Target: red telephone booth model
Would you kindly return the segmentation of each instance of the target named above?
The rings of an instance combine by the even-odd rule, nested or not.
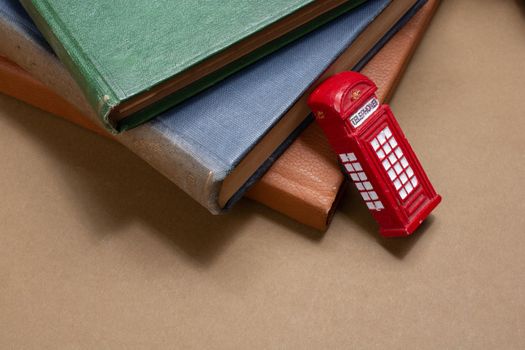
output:
[[[411,235],[442,199],[435,191],[388,105],[381,105],[375,94],[377,88],[373,82],[363,75],[355,72],[343,72],[324,81],[309,97],[308,103],[343,167],[353,181],[369,209],[380,226],[380,233],[387,237],[395,237]]]

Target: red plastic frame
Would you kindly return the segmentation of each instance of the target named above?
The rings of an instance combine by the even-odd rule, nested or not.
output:
[[[388,105],[381,105],[375,94],[377,87],[373,82],[363,75],[355,72],[343,72],[324,81],[309,97],[308,104],[338,157],[344,171],[351,178],[380,227],[380,233],[387,237],[399,237],[411,235],[440,202],[441,198],[434,189],[410,145]]]

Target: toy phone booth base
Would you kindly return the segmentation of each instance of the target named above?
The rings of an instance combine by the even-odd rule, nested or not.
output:
[[[441,201],[441,196],[437,195],[435,198],[431,199],[421,211],[417,213],[416,217],[414,217],[408,225],[402,229],[395,229],[380,228],[380,234],[385,237],[389,238],[400,237],[408,236],[415,232],[417,229],[429,215],[433,210]]]
[[[441,199],[433,187],[388,105],[381,105],[375,94],[377,87],[373,82],[363,75],[353,72],[343,72],[324,81],[309,97],[308,103],[333,149],[337,154],[344,170],[354,183],[374,218],[379,224],[381,234],[386,237],[403,237],[412,234],[436,206],[440,203]]]

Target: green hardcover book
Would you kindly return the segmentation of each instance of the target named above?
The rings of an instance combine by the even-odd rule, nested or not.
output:
[[[61,0],[20,0],[55,51],[82,88],[89,102],[107,128],[114,132],[128,129],[148,120],[238,70],[365,1],[361,0],[231,0],[227,1],[207,0],[196,1],[190,0],[99,0],[83,1]]]

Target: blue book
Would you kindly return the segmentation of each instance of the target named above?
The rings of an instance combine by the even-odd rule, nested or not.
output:
[[[408,0],[370,0],[354,10],[243,70],[204,92],[143,125],[118,135],[117,139],[152,165],[213,213],[217,213],[232,206],[242,195],[270,166],[277,157],[310,120],[305,99],[316,84],[329,75],[361,65],[391,36],[404,24],[424,1]],[[0,35],[8,40],[0,42],[0,53],[20,65],[95,120],[98,120],[78,87],[45,42],[40,34],[15,0],[0,0]]]

